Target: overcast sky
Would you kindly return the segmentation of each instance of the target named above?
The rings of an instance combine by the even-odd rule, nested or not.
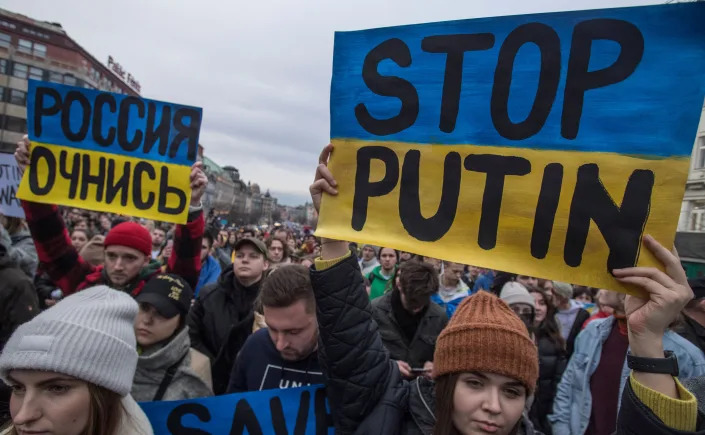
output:
[[[141,83],[143,97],[199,106],[205,110],[200,140],[208,156],[222,166],[232,165],[238,168],[243,179],[259,183],[262,189],[270,189],[284,204],[297,205],[305,201],[320,150],[329,140],[329,95],[334,31],[468,18],[650,4],[665,1],[631,0],[315,0],[198,1],[164,0],[79,1],[75,0],[1,0],[1,7],[41,20],[59,22],[73,39],[105,64],[110,54]]]

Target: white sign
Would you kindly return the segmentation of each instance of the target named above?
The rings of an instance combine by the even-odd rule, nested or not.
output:
[[[6,216],[24,218],[24,213],[20,204],[20,200],[16,198],[16,194],[22,175],[20,170],[17,165],[14,155],[8,154],[0,153],[0,213]]]

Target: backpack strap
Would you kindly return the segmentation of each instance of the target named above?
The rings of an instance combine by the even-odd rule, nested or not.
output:
[[[188,354],[188,352],[174,364],[167,369],[164,377],[161,382],[157,391],[152,401],[160,401],[163,397],[167,389],[171,383],[179,367],[182,363]]]

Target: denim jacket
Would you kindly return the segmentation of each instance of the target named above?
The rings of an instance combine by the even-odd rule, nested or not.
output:
[[[564,435],[583,435],[588,428],[592,407],[592,401],[590,387],[590,380],[600,361],[602,345],[608,337],[614,324],[615,318],[611,316],[604,319],[595,320],[589,323],[576,339],[574,352],[558,386],[553,408],[553,413],[549,417],[554,433]],[[672,350],[677,357],[680,370],[679,378],[683,379],[705,375],[705,356],[702,351],[688,341],[672,331],[667,331],[664,335],[663,342],[664,350]],[[625,359],[622,371],[619,395],[621,401],[623,389],[630,373]]]

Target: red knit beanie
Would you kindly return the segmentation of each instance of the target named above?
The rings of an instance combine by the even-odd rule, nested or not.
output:
[[[147,230],[136,222],[124,222],[117,225],[108,232],[103,245],[107,247],[116,245],[129,247],[137,250],[148,256],[151,256],[151,251],[152,241],[151,236]]]

